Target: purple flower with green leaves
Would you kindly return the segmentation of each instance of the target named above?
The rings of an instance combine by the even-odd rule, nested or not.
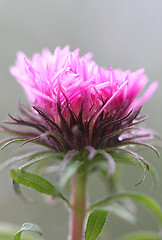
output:
[[[158,151],[151,145],[145,142],[154,138],[154,131],[147,129],[140,128],[140,123],[146,120],[147,116],[141,115],[141,109],[144,103],[148,101],[158,86],[158,82],[153,82],[144,93],[142,93],[148,81],[143,69],[133,72],[129,70],[123,71],[118,69],[114,70],[111,66],[106,70],[98,66],[95,62],[91,60],[91,54],[89,53],[79,58],[79,48],[71,53],[68,45],[63,49],[57,47],[53,54],[47,49],[43,50],[41,54],[36,53],[30,61],[21,51],[17,55],[17,60],[15,66],[10,67],[10,72],[22,86],[26,94],[29,101],[29,106],[19,104],[20,116],[14,116],[9,114],[10,120],[4,122],[18,127],[17,129],[8,127],[2,125],[0,128],[11,133],[15,136],[3,141],[2,149],[14,142],[22,142],[21,146],[31,142],[40,145],[35,153],[31,152],[9,160],[1,168],[5,167],[16,161],[27,160],[21,164],[18,170],[11,169],[11,173],[16,191],[19,192],[18,184],[23,184],[48,195],[59,198],[65,201],[67,205],[71,210],[70,224],[70,240],[80,240],[83,238],[84,226],[87,212],[110,201],[111,197],[89,206],[87,202],[87,193],[86,189],[88,176],[95,171],[102,173],[111,184],[115,186],[114,178],[116,163],[137,163],[145,170],[150,168],[148,162],[140,155],[135,151],[142,147],[151,148],[159,156]],[[101,209],[96,209],[90,214],[85,235],[86,240],[92,240],[96,239],[102,228],[107,217],[108,211]],[[52,170],[56,175],[56,187],[40,176],[24,170],[34,164],[38,164],[41,171],[46,168],[55,164],[54,160],[61,161],[56,171]],[[61,192],[63,188],[70,179],[72,184],[70,202]],[[125,193],[113,195],[112,198],[125,197],[129,197],[133,198],[137,195]],[[101,220],[99,228],[93,229],[96,223],[98,216]],[[136,185],[137,185],[143,180],[144,176],[142,178]],[[106,162],[107,167],[103,166]]]

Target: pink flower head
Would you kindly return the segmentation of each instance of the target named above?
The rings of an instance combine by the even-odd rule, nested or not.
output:
[[[83,103],[83,122],[89,120],[94,114],[99,115],[102,111],[106,115],[110,110],[118,108],[125,103],[129,104],[129,109],[134,108],[139,108],[148,100],[155,90],[157,86],[157,82],[153,83],[142,97],[138,99],[137,98],[147,83],[147,78],[144,74],[143,68],[135,72],[116,70],[112,70],[111,67],[109,71],[99,67],[94,61],[90,61],[91,54],[89,53],[81,58],[79,56],[79,48],[72,52],[71,53],[68,45],[63,49],[57,47],[53,55],[49,50],[43,50],[42,55],[38,54],[34,55],[31,61],[21,52],[18,53],[17,58],[16,66],[10,68],[11,73],[24,88],[30,102],[51,115],[59,125],[59,120],[57,107],[58,99],[60,102],[62,113],[66,120],[69,120],[69,108],[77,118]]]
[[[127,134],[132,136],[132,132],[129,128],[127,133],[126,129],[132,126],[140,120],[136,119],[142,105],[150,98],[157,87],[157,82],[152,83],[148,89],[141,97],[139,96],[148,82],[147,78],[144,74],[143,68],[135,72],[118,70],[113,70],[111,66],[109,71],[101,68],[93,61],[91,61],[91,54],[89,53],[80,58],[78,49],[70,53],[69,45],[62,49],[58,46],[53,54],[48,50],[43,50],[42,55],[36,53],[30,61],[22,52],[18,52],[16,65],[10,68],[12,74],[23,87],[31,104],[33,105],[37,115],[41,116],[40,123],[41,125],[43,120],[48,126],[46,130],[51,130],[58,134],[61,139],[67,143],[68,149],[74,148],[74,146],[79,149],[89,145],[95,147],[105,147],[112,146],[119,141],[119,137],[122,133]],[[54,143],[55,146],[59,144]]]

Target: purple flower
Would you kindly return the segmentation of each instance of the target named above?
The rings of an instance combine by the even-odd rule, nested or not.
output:
[[[11,73],[24,88],[30,102],[50,115],[56,123],[60,126],[61,122],[57,106],[59,101],[61,109],[61,113],[69,125],[70,123],[71,110],[76,120],[82,107],[82,117],[83,123],[89,121],[94,114],[93,123],[101,113],[106,117],[111,111],[116,112],[119,107],[126,104],[128,106],[122,110],[122,117],[132,109],[137,110],[150,98],[157,87],[157,82],[153,83],[141,98],[137,99],[137,98],[147,83],[147,78],[144,74],[143,68],[135,72],[117,70],[113,70],[110,67],[110,71],[100,68],[94,61],[90,61],[91,54],[89,53],[81,58],[79,58],[79,49],[77,49],[73,52],[70,52],[68,45],[62,50],[58,46],[53,54],[47,50],[43,50],[42,55],[38,54],[34,55],[31,61],[21,52],[18,52],[16,66],[10,68]]]
[[[91,61],[91,53],[79,58],[79,48],[71,53],[68,45],[63,49],[57,47],[53,55],[49,50],[43,50],[42,54],[35,54],[31,61],[21,52],[18,53],[17,58],[16,65],[10,68],[11,73],[23,87],[32,107],[27,108],[26,106],[20,104],[20,111],[24,117],[14,117],[10,115],[11,121],[6,122],[18,125],[18,127],[22,126],[21,130],[15,130],[4,127],[2,128],[15,134],[26,143],[31,142],[39,143],[51,149],[61,152],[66,153],[70,150],[83,151],[87,148],[90,153],[90,160],[95,154],[95,150],[105,150],[104,156],[111,161],[111,157],[107,154],[114,151],[123,151],[130,154],[138,158],[137,154],[126,148],[126,146],[140,145],[145,147],[149,146],[156,151],[152,146],[142,142],[153,138],[153,132],[149,130],[136,127],[137,124],[145,120],[147,116],[140,116],[140,110],[142,106],[152,95],[158,86],[158,82],[153,82],[141,97],[140,95],[148,81],[143,69],[141,69],[135,72],[118,70],[113,70],[111,66],[109,71],[101,68],[93,61]],[[148,164],[142,159],[142,160],[148,168]],[[26,131],[24,126],[27,127]]]

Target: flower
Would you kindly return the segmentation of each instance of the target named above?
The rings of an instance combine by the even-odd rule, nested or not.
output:
[[[141,97],[139,97],[148,81],[143,69],[141,69],[135,72],[118,70],[113,70],[111,66],[109,71],[101,68],[93,61],[91,61],[91,53],[79,58],[79,48],[71,53],[68,45],[63,49],[57,47],[53,55],[49,50],[43,50],[42,55],[38,54],[34,55],[31,61],[21,52],[18,53],[16,65],[9,68],[12,74],[23,87],[32,107],[27,108],[24,104],[19,106],[20,111],[24,117],[14,117],[10,115],[11,121],[5,122],[23,126],[21,131],[10,129],[3,126],[2,128],[15,134],[25,143],[31,142],[40,143],[46,147],[60,152],[67,153],[71,150],[80,151],[87,149],[90,153],[90,160],[95,154],[96,149],[101,150],[105,157],[111,160],[108,152],[119,150],[131,154],[136,158],[139,156],[135,153],[122,147],[125,146],[140,145],[146,147],[150,147],[157,152],[152,146],[142,142],[152,138],[154,133],[147,129],[137,128],[136,125],[145,120],[147,116],[140,116],[140,110],[142,106],[152,95],[158,86],[158,82],[153,82]],[[141,157],[140,159],[148,168],[148,164]],[[32,132],[28,128],[26,132],[24,126],[32,128]]]
[[[101,68],[93,61],[90,62],[91,54],[88,54],[79,59],[79,49],[77,49],[73,52],[70,52],[68,46],[61,50],[58,46],[53,54],[47,50],[43,50],[42,55],[38,54],[34,55],[31,61],[21,52],[18,52],[16,66],[10,68],[11,73],[24,88],[30,102],[52,116],[55,122],[60,126],[60,119],[57,106],[59,100],[60,102],[61,112],[68,124],[70,120],[70,111],[72,111],[75,118],[78,118],[82,106],[82,114],[83,122],[87,122],[95,113],[95,120],[101,113],[108,114],[111,110],[115,111],[122,105],[127,105],[126,109],[123,109],[122,114],[123,115],[131,109],[136,109],[141,107],[150,97],[157,87],[157,82],[153,83],[143,97],[138,100],[135,100],[147,83],[147,78],[144,74],[144,70],[142,69],[132,73],[130,71],[112,70],[112,68],[108,71]]]

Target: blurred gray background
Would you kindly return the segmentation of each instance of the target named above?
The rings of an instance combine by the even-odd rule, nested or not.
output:
[[[17,110],[17,103],[20,98],[24,102],[27,101],[21,88],[8,71],[9,67],[14,64],[17,51],[22,50],[29,58],[36,52],[40,52],[43,48],[47,47],[53,52],[56,46],[60,45],[62,48],[69,43],[72,51],[76,48],[80,48],[80,56],[91,51],[94,55],[94,60],[101,66],[108,68],[111,64],[113,68],[130,69],[134,71],[140,68],[144,68],[151,82],[155,80],[159,81],[159,87],[155,94],[149,102],[144,105],[143,112],[150,115],[147,121],[147,126],[162,134],[161,117],[162,119],[162,98],[161,94],[162,90],[162,0],[156,0],[67,0],[30,0],[26,1],[22,0],[0,0],[0,120],[6,119],[8,113],[14,114]],[[39,224],[42,228],[44,233],[45,239],[50,240],[56,239],[65,240],[67,235],[68,227],[68,214],[63,205],[59,203],[55,206],[46,206],[39,194],[35,194],[37,203],[32,204],[27,204],[21,201],[15,194],[12,188],[8,169],[0,175],[0,221],[4,221],[19,224],[30,221]],[[105,231],[99,240],[107,240],[107,232],[110,240],[115,238],[125,232],[143,229],[144,230],[157,230],[157,224],[155,218],[141,207],[138,214],[140,218],[138,226],[133,226],[111,215],[105,227]],[[140,186],[134,188],[134,185],[140,177],[137,169],[125,167],[122,180],[125,184],[126,190],[134,190],[145,191],[148,195],[151,182],[149,174]],[[162,159],[157,159],[155,155],[149,151],[142,152],[148,160],[152,162],[159,174],[161,186],[151,194],[162,206],[162,176],[161,172],[162,166]],[[92,176],[89,185],[91,192],[91,199],[96,199],[100,194],[105,195],[105,188],[96,176]],[[11,155],[10,148],[6,150],[2,151],[0,157],[2,162]],[[0,138],[5,137],[2,134]]]

